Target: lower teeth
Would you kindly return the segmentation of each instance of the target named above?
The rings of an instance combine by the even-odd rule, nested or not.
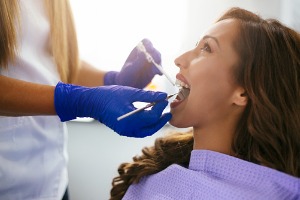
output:
[[[178,95],[178,96],[180,100],[185,100],[183,99],[187,98],[188,94],[189,96],[190,90],[190,89],[182,87],[182,89],[181,87]]]

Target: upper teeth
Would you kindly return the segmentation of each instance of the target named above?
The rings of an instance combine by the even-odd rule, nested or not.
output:
[[[188,84],[185,83],[178,79],[177,78],[175,83],[177,87],[180,87],[189,88]]]

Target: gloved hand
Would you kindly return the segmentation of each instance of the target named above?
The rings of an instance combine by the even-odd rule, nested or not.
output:
[[[121,85],[133,87],[142,89],[148,85],[156,74],[162,75],[160,71],[157,69],[153,63],[149,63],[144,53],[138,49],[137,45],[131,52],[126,61],[120,72],[112,71],[107,72],[104,77],[104,85]],[[151,42],[147,39],[143,39],[142,41],[147,51],[153,58],[157,64],[161,64],[161,56],[159,52],[154,48]]]
[[[54,102],[56,111],[62,122],[74,119],[77,117],[90,117],[99,121],[112,129],[121,135],[132,137],[144,137],[152,135],[171,119],[171,113],[161,114],[168,103],[166,99],[167,93],[149,91],[123,86],[116,86],[118,85],[95,87],[91,88],[67,84],[60,82],[55,86]],[[122,115],[135,109],[132,103],[137,101],[142,102],[152,102],[160,101],[153,106],[151,110],[145,110],[118,121],[117,118]]]

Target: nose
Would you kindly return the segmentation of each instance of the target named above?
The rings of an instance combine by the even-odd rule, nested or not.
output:
[[[187,52],[183,54],[178,57],[174,60],[175,65],[181,69],[182,68],[187,68],[188,66],[188,61],[187,57],[188,58],[187,56],[188,52]]]

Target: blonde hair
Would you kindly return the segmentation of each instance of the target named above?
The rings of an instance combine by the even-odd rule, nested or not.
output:
[[[44,0],[48,14],[50,23],[50,42],[51,50],[59,72],[62,81],[71,83],[76,77],[79,64],[79,58],[77,40],[73,18],[70,5],[68,0]],[[14,61],[17,51],[17,32],[19,27],[19,4],[18,0],[0,0],[0,68],[8,68],[8,63]]]
[[[18,5],[16,1],[17,0],[1,0],[0,3],[0,67],[7,67],[10,60],[13,61],[15,57],[16,47],[16,31],[17,27],[15,26],[15,22],[17,21],[19,13],[18,12]]]

